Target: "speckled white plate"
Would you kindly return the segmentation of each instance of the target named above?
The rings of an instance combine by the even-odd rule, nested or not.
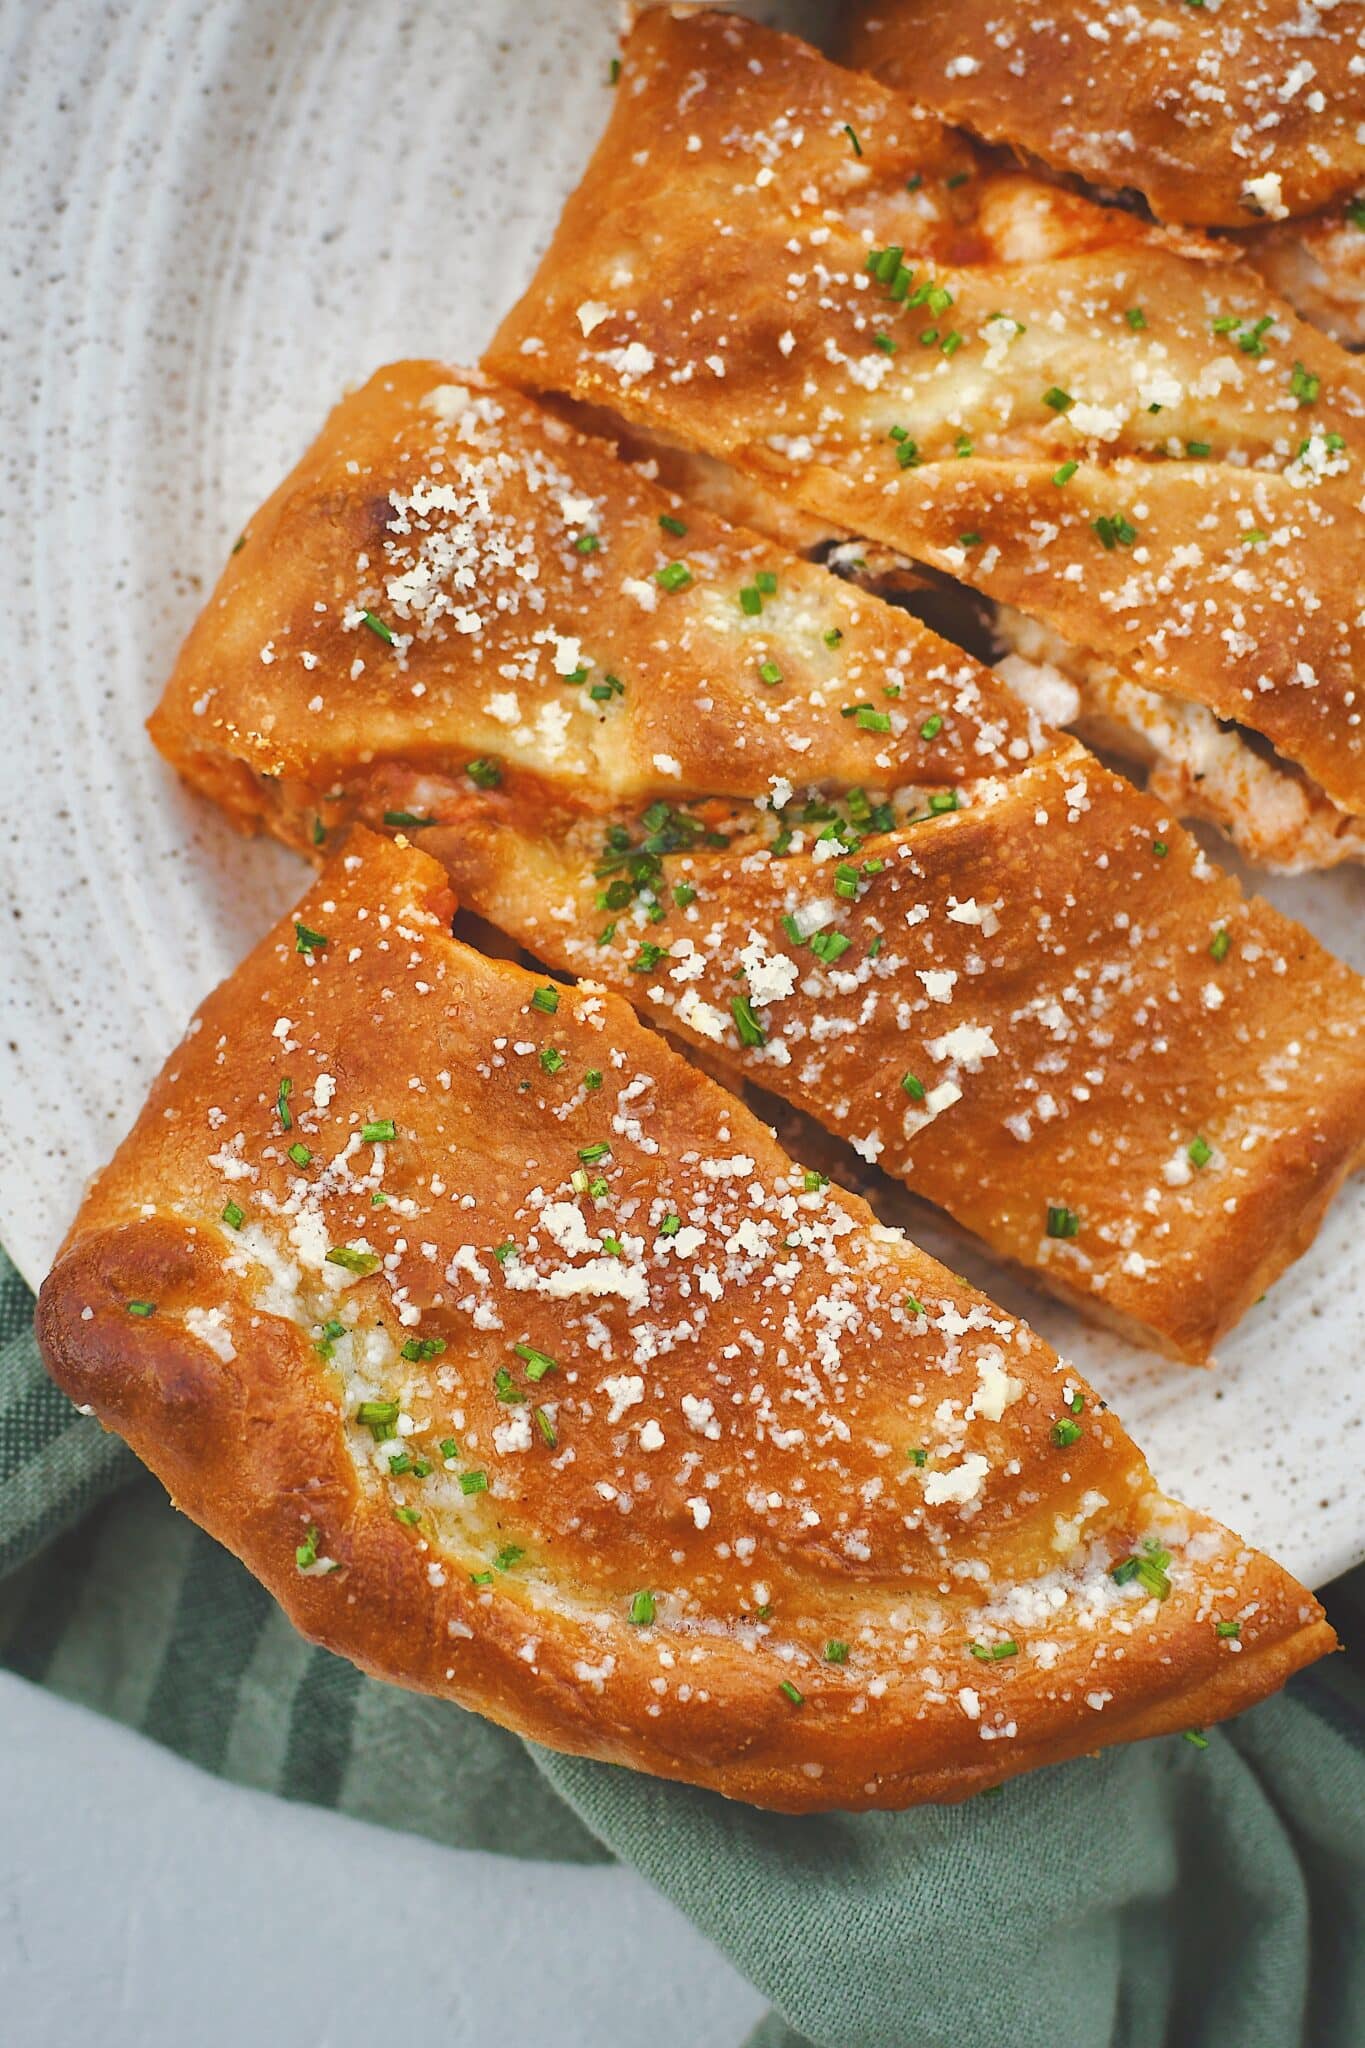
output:
[[[473,357],[523,281],[606,114],[615,0],[214,0],[171,6],[164,0],[9,0],[0,12],[3,58],[7,298],[0,320],[6,742],[0,768],[10,940],[0,981],[5,1138],[0,1151],[0,1236],[33,1282],[44,1273],[89,1172],[110,1153],[193,1006],[303,885],[301,867],[277,847],[242,842],[165,771],[141,731],[182,637],[247,514],[303,449],[343,386],[404,353]],[[1142,1358],[996,1270],[942,1222],[914,1212],[917,1235],[1032,1319],[1094,1377],[1144,1444],[1163,1483],[1236,1526],[1314,1584],[1365,1556],[1365,1185],[1341,1200],[1315,1247],[1225,1347],[1218,1371],[1205,1374]],[[1270,891],[1333,945],[1365,964],[1365,873]],[[818,6],[767,9],[809,23]]]

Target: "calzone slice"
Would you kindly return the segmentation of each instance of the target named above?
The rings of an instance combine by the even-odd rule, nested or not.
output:
[[[665,492],[538,406],[447,365],[393,365],[342,404],[295,473],[254,518],[182,654],[151,728],[163,751],[246,827],[263,825],[307,852],[325,853],[350,819],[415,838],[447,863],[463,902],[561,969],[609,981],[712,1060],[799,1105],[1049,1283],[1180,1355],[1199,1360],[1310,1240],[1329,1200],[1365,1144],[1362,984],[1301,930],[1218,873],[1166,810],[1041,725],[980,666],[900,610]]]
[[[497,375],[603,407],[749,473],[800,510],[933,565],[989,596],[1020,662],[1063,670],[1081,694],[1081,716],[1165,763],[1164,800],[1228,824],[1250,855],[1284,867],[1321,866],[1365,852],[1365,651],[1361,445],[1365,419],[1365,369],[1277,301],[1253,272],[1021,171],[984,164],[971,145],[875,82],[741,18],[647,13],[631,35],[612,120],[531,287],[500,329],[487,361]]]
[[[1104,1403],[1038,1339],[777,1146],[770,1131],[602,991],[564,987],[455,942],[445,873],[426,855],[357,830],[300,904],[203,1006],[157,1082],[139,1122],[88,1196],[40,1298],[40,1342],[60,1386],[127,1438],[187,1512],[241,1556],[308,1635],[385,1679],[454,1699],[540,1741],[792,1812],[958,1799],[1040,1763],[1214,1720],[1257,1700],[1334,1642],[1317,1602],[1270,1560],[1164,1494]]]
[[[1299,0],[1219,0],[1219,5],[1110,5],[1101,0],[1047,0],[1047,5],[1013,7],[996,0],[861,0],[845,12],[844,58],[955,123],[1113,193],[1139,192],[1161,221],[1231,231],[1244,253],[1306,314],[1345,341],[1365,341],[1365,243],[1361,235],[1365,161],[1365,6],[1353,0],[1306,6]]]

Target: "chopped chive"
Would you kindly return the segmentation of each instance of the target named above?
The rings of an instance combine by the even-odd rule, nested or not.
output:
[[[685,564],[675,560],[655,572],[655,581],[667,592],[677,592],[687,587],[693,580],[691,572]]]
[[[557,1012],[559,1004],[559,990],[551,984],[536,988],[531,999],[531,1007],[545,1014],[553,1014]]]
[[[762,611],[762,596],[756,585],[747,585],[740,588],[739,601],[741,609],[746,616],[758,616]]]
[[[1196,1169],[1201,1169],[1207,1165],[1213,1156],[1211,1147],[1202,1135],[1198,1135],[1187,1148],[1187,1156]]]
[[[582,555],[587,555],[597,552],[601,545],[599,536],[591,532],[586,532],[576,537],[573,544],[576,552]]]
[[[1136,1580],[1151,1597],[1164,1600],[1171,1592],[1171,1583],[1166,1570],[1171,1561],[1171,1555],[1156,1539],[1145,1539],[1139,1551],[1132,1553],[1119,1564],[1110,1568],[1110,1575],[1116,1584],[1124,1585]]]
[[[539,1064],[545,1073],[552,1076],[562,1070],[566,1063],[566,1056],[560,1049],[551,1046],[543,1048],[539,1054]]]
[[[974,452],[973,444],[966,434],[961,432],[956,436],[955,447],[955,456],[959,459],[965,459],[971,457]]]
[[[851,124],[845,123],[842,130],[848,137],[855,156],[859,158],[863,157],[863,150],[858,136]]]
[[[614,87],[619,81],[622,69],[622,60],[618,57],[612,57],[608,69],[608,84]]]
[[[761,594],[765,596],[775,595],[777,590],[777,577],[776,572],[769,570],[761,570],[755,573],[754,583]]]
[[[325,1255],[325,1261],[357,1275],[366,1275],[373,1272],[381,1263],[379,1254],[348,1246],[330,1248]]]
[[[1058,1448],[1066,1448],[1078,1441],[1083,1434],[1082,1425],[1068,1417],[1057,1421],[1053,1424],[1050,1433],[1051,1442]]]
[[[380,618],[372,612],[367,610],[362,614],[364,624],[383,641],[387,644],[393,645],[395,641],[395,636],[391,628]]]
[[[906,1312],[915,1317],[927,1315],[924,1307],[917,1297],[912,1294],[906,1296],[903,1306]]]
[[[356,1420],[363,1427],[369,1429],[376,1442],[384,1442],[393,1438],[401,1404],[396,1399],[361,1401],[356,1412]]]
[[[638,1592],[632,1597],[629,1613],[630,1622],[637,1626],[648,1626],[654,1623],[656,1616],[656,1603],[653,1594],[647,1590]]]
[[[396,1128],[392,1119],[381,1119],[363,1124],[361,1132],[362,1142],[369,1143],[390,1142],[396,1138]]]
[[[1212,452],[1212,445],[1206,442],[1196,441],[1187,441],[1185,448],[1187,457],[1195,459],[1203,459],[1209,457]]]
[[[277,1112],[282,1130],[287,1131],[293,1127],[292,1113],[289,1107],[289,1101],[293,1085],[292,1078],[285,1076],[280,1079],[277,1095]]]
[[[808,943],[813,954],[826,965],[834,965],[851,946],[852,941],[844,934],[830,928],[813,934]]]
[[[1183,1731],[1183,1738],[1198,1749],[1205,1750],[1209,1747],[1208,1737],[1202,1730],[1194,1728]]]
[[[445,1340],[438,1337],[429,1338],[412,1338],[405,1341],[400,1350],[400,1357],[409,1362],[426,1362],[442,1354],[446,1348]]]
[[[1043,394],[1042,403],[1055,412],[1063,414],[1070,410],[1075,401],[1072,396],[1057,386],[1052,386]]]
[[[221,1213],[221,1220],[229,1227],[235,1230],[241,1230],[245,1219],[245,1212],[235,1201],[229,1200],[225,1205]]]
[[[1065,486],[1075,474],[1079,466],[1078,462],[1073,459],[1062,464],[1052,475],[1053,484],[1060,487]]]
[[[803,1173],[803,1191],[807,1193],[817,1192],[829,1184],[828,1177],[815,1170],[805,1169]]]
[[[919,1469],[923,1468],[927,1465],[928,1453],[926,1448],[918,1446],[907,1447],[906,1455],[909,1461]]]
[[[1216,1624],[1216,1634],[1219,1639],[1228,1640],[1236,1640],[1240,1638],[1241,1623],[1238,1619],[1231,1621],[1221,1621]]]
[[[320,816],[314,816],[310,830],[310,836],[312,844],[319,848],[324,844],[327,836],[327,830]]]
[[[687,531],[685,523],[672,514],[665,513],[658,516],[658,525],[662,529],[675,537],[684,537]]]
[[[311,1150],[300,1141],[296,1141],[288,1147],[288,1156],[293,1163],[302,1168],[311,1164],[312,1156]]]
[[[971,531],[959,535],[957,544],[962,548],[969,551],[982,544],[982,536],[979,532]]]
[[[779,1689],[794,1706],[799,1707],[804,1704],[804,1696],[790,1680],[785,1680],[780,1683]]]
[[[528,1397],[515,1383],[507,1367],[497,1367],[494,1376],[494,1388],[496,1400],[504,1404],[524,1404]]]
[[[837,647],[841,643],[843,636],[842,629],[833,627],[825,630],[822,637],[826,646],[832,649]]]
[[[503,764],[497,757],[490,756],[477,757],[466,764],[465,773],[477,786],[486,789],[498,787],[501,783],[503,775]]]
[[[992,1645],[987,1645],[974,1640],[969,1646],[971,1655],[980,1661],[1000,1661],[1018,1654],[1018,1643],[1012,1639],[1006,1639]]]
[[[829,1663],[842,1665],[848,1661],[849,1647],[846,1642],[836,1639],[832,1639],[826,1642],[824,1653],[825,1661]]]
[[[476,1586],[484,1587],[492,1585],[492,1573],[489,1569],[481,1572],[470,1574],[470,1583]]]
[[[303,1540],[296,1548],[296,1566],[301,1571],[307,1570],[316,1564],[318,1555],[319,1531],[315,1525],[310,1525],[306,1532]]]
[[[782,671],[775,661],[767,659],[760,666],[758,672],[761,681],[765,684],[770,686],[782,682]]]
[[[674,886],[672,892],[673,901],[676,907],[686,908],[696,900],[697,892],[691,884],[683,882]]]
[[[942,730],[945,721],[941,714],[935,713],[925,720],[920,729],[919,735],[923,741],[929,742],[936,738]]]
[[[401,1476],[411,1470],[413,1461],[409,1453],[405,1449],[390,1457],[388,1463],[388,1469],[391,1476]]]
[[[597,1141],[585,1147],[578,1150],[578,1157],[586,1164],[593,1164],[611,1156],[611,1147],[609,1141]]]
[[[634,959],[628,963],[628,970],[633,973],[650,973],[669,952],[669,948],[650,941],[642,941]]]
[[[1231,936],[1226,926],[1220,926],[1214,934],[1208,949],[1211,956],[1217,962],[1222,962],[1227,956],[1231,947]]]
[[[1295,360],[1290,382],[1290,392],[1301,408],[1311,407],[1317,400],[1320,394],[1320,377],[1316,374],[1309,372],[1303,363]]]
[[[434,817],[398,810],[386,810],[383,815],[384,825],[403,830],[421,829],[432,826],[437,822]]]
[[[952,330],[943,339],[940,345],[942,354],[950,358],[964,345],[964,338],[957,330]]]
[[[1093,529],[1107,551],[1112,551],[1116,546],[1131,547],[1137,538],[1137,530],[1122,514],[1110,516],[1102,516],[1093,521]]]
[[[916,172],[906,181],[905,190],[909,193],[917,192],[923,186],[923,174]]]
[[[1052,1239],[1074,1239],[1080,1234],[1080,1215],[1065,1205],[1048,1205],[1046,1216],[1046,1235]]]
[[[526,1364],[528,1380],[537,1383],[550,1373],[558,1370],[557,1362],[551,1356],[528,1344],[519,1342],[513,1346],[513,1352]]]
[[[500,1265],[505,1265],[509,1259],[517,1256],[517,1247],[514,1241],[508,1240],[494,1247],[492,1255]]]
[[[406,1526],[415,1526],[421,1521],[420,1510],[414,1507],[406,1506],[397,1506],[394,1510],[395,1517],[398,1521]]]
[[[931,814],[944,814],[954,812],[960,807],[956,790],[938,790],[931,794],[928,801],[928,808]]]
[[[523,1547],[510,1544],[500,1549],[493,1559],[494,1570],[505,1572],[513,1568],[526,1555]]]
[[[312,930],[303,923],[295,921],[295,952],[306,955],[326,948],[329,943],[327,936]]]
[[[601,1088],[603,1080],[602,1073],[598,1070],[588,1070],[583,1077],[583,1084],[586,1089],[594,1091]]]
[[[902,1077],[900,1085],[902,1089],[913,1101],[922,1102],[926,1096],[926,1089],[924,1083],[912,1072],[906,1072]]]
[[[1168,842],[1159,839],[1152,842],[1152,851],[1155,857],[1162,859],[1167,857],[1169,850]]]
[[[150,1318],[156,1311],[156,1305],[150,1301],[142,1300],[131,1300],[126,1303],[126,1310],[130,1315],[142,1319]]]
[[[868,707],[860,707],[856,714],[856,723],[859,729],[879,733],[887,733],[891,731],[891,719],[888,713]]]
[[[460,1475],[460,1485],[462,1493],[467,1496],[486,1491],[488,1484],[486,1472],[479,1470],[466,1472]]]
[[[459,1445],[457,1440],[451,1436],[440,1441],[439,1448],[441,1454],[444,1459],[453,1460],[459,1456]]]
[[[534,1420],[542,1438],[549,1449],[556,1449],[558,1441],[557,1430],[553,1419],[545,1407],[536,1407],[533,1411]]]
[[[230,553],[235,556],[238,553],[245,547],[247,539],[246,533],[242,533],[233,544]]]
[[[732,999],[730,1005],[731,1014],[742,1046],[750,1048],[763,1046],[766,1042],[766,1035],[755,1014],[748,998],[740,996]]]
[[[1252,528],[1244,531],[1239,535],[1239,539],[1242,544],[1253,546],[1264,545],[1268,542],[1268,536],[1264,530],[1256,528]]]
[[[1148,325],[1144,310],[1139,305],[1126,309],[1124,317],[1129,327],[1134,331],[1144,330]]]
[[[873,336],[873,344],[876,349],[888,356],[897,352],[898,344],[890,335],[884,332],[876,332]]]

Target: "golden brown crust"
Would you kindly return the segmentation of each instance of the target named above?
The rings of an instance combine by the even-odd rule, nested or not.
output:
[[[1020,7],[1003,0],[857,0],[845,38],[843,58],[952,122],[1109,188],[1136,188],[1165,222],[1242,227],[1250,217],[1313,214],[1365,182],[1365,83],[1365,7],[1355,0],[1306,9],[1298,0],[1222,0],[1218,7],[1118,6],[1114,0],[1046,0]]]
[[[569,971],[610,977],[654,1018],[855,1140],[1009,1256],[1180,1355],[1200,1359],[1304,1245],[1365,1140],[1362,987],[1304,933],[1240,894],[1204,860],[1170,815],[1044,729],[977,664],[879,600],[663,492],[529,403],[439,364],[387,369],[336,411],[300,469],[254,521],[182,655],[152,730],[191,780],[308,852],[351,818],[416,834],[446,862],[467,905]],[[466,631],[430,602],[424,619],[401,614],[411,534],[379,568],[388,493],[432,495],[459,455],[477,463],[485,539],[471,548],[461,506],[429,512],[419,538],[432,561],[460,558]],[[785,934],[781,916],[823,898],[829,931],[858,943],[826,972]],[[687,848],[702,828],[667,822],[660,838],[641,817],[661,796],[746,846],[742,863],[721,844],[658,865],[657,847]],[[811,989],[768,1010],[739,956],[756,937]],[[932,1124],[900,1090],[910,1066],[963,1092]],[[629,965],[675,940],[695,947],[696,984]],[[595,548],[583,558],[566,538],[561,503],[592,497]],[[749,994],[773,1042],[743,1054],[730,1003]],[[363,601],[413,637],[401,648],[346,620]],[[967,1069],[951,1048],[985,1029],[996,1049]],[[1054,1205],[1082,1218],[1075,1242],[1045,1236]],[[464,768],[497,748],[500,782],[481,788]],[[902,878],[922,861],[934,887],[900,905]],[[948,1000],[927,999],[920,970],[956,974]],[[576,683],[553,666],[566,638],[590,681]],[[1185,1173],[1179,1162],[1200,1138],[1217,1152],[1207,1168]],[[552,491],[527,492],[549,446],[558,470]],[[655,580],[673,557],[688,581],[670,591]],[[471,394],[463,408],[424,402],[459,385]],[[883,857],[899,868],[886,882],[856,872]],[[625,682],[594,703],[591,677]],[[680,905],[670,892],[683,876],[698,900]]]
[[[1365,649],[1355,568],[1365,543],[1358,472],[1365,371],[1219,251],[989,162],[869,78],[839,70],[802,45],[734,17],[646,14],[631,36],[613,118],[529,292],[504,323],[487,358],[497,375],[597,404],[745,470],[805,512],[918,557],[1038,619],[1147,686],[1198,702],[1259,732],[1349,814],[1365,814]],[[887,279],[868,271],[875,251],[890,259]],[[914,275],[896,299],[895,262]]]
[[[874,1220],[858,1199],[805,1181],[762,1126],[607,997],[564,989],[536,1004],[534,977],[452,941],[443,871],[425,856],[358,831],[299,906],[204,1006],[161,1076],[135,1129],[90,1194],[40,1298],[39,1338],[58,1383],[131,1441],[184,1508],[248,1562],[308,1634],[383,1677],[454,1698],[541,1741],[793,1812],[959,1798],[1030,1766],[1237,1710],[1333,1644],[1317,1603],[1271,1562],[1161,1495],[1116,1421],[1040,1341]]]

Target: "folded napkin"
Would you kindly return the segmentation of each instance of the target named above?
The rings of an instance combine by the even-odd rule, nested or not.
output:
[[[32,1296],[0,1253],[0,1661],[12,1671],[126,1722],[212,1772],[393,1826],[389,1783],[404,1782],[403,1826],[452,1845],[575,1862],[628,1860],[686,1913],[774,2003],[751,2048],[1104,2048],[1293,2048],[1357,2048],[1365,2034],[1365,1673],[1343,1656],[1298,1676],[1284,1693],[1206,1739],[1154,1741],[1036,1773],[955,1809],[797,1819],[768,1816],[701,1792],[538,1749],[450,1705],[402,1693],[305,1644],[246,1570],[182,1516],[124,1446],[77,1413],[44,1376],[31,1331]],[[1365,1567],[1327,1594],[1337,1629],[1365,1645]]]

